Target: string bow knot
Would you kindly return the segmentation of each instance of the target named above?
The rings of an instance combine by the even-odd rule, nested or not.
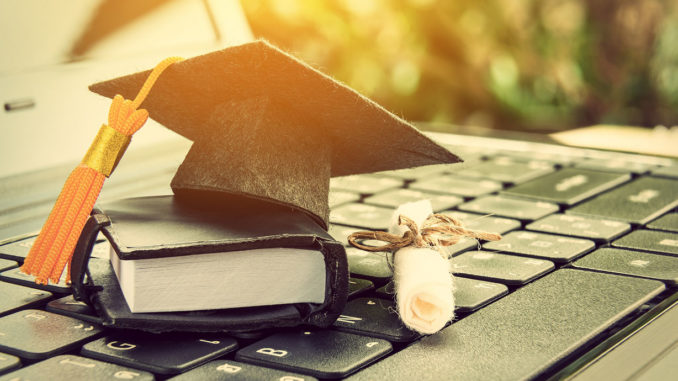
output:
[[[432,214],[424,223],[421,230],[413,220],[403,215],[399,216],[398,224],[409,229],[402,236],[382,231],[361,231],[352,233],[348,238],[348,242],[356,248],[371,252],[392,251],[411,245],[419,248],[428,247],[444,247],[454,245],[466,237],[490,241],[496,241],[502,239],[500,234],[472,230],[465,228],[460,220],[450,216],[441,214]],[[369,245],[362,243],[367,240],[375,240],[387,243],[383,245]]]

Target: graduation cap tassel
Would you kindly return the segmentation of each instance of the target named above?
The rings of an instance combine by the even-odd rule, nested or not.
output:
[[[36,276],[36,283],[46,284],[50,281],[57,284],[67,264],[70,268],[71,258],[81,232],[103,186],[105,178],[109,177],[122,156],[133,134],[140,129],[148,118],[148,112],[143,109],[137,109],[144,100],[160,74],[173,63],[182,59],[178,57],[170,57],[159,63],[151,73],[133,101],[126,100],[120,95],[115,96],[109,110],[108,125],[103,124],[83,160],[73,171],[68,178],[37,239],[31,248],[21,269],[25,273]],[[70,282],[70,270],[65,281]]]

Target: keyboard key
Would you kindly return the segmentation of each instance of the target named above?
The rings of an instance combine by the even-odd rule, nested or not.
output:
[[[498,182],[490,180],[472,179],[467,179],[451,176],[440,176],[416,181],[408,186],[411,189],[449,194],[452,194],[471,198],[495,192],[502,189],[502,184]]]
[[[0,351],[12,354],[27,359],[42,359],[67,352],[77,347],[86,341],[93,339],[101,333],[99,326],[68,317],[44,311],[28,309],[0,318]]]
[[[572,267],[579,268],[588,269],[661,280],[673,286],[678,285],[678,258],[669,256],[659,255],[644,252],[607,248],[601,248],[574,262]]]
[[[38,236],[34,236],[29,238],[23,239],[6,244],[0,247],[0,258],[3,258],[16,261],[23,263],[30,249]]]
[[[463,223],[465,227],[469,229],[500,234],[504,234],[510,231],[518,229],[521,227],[521,223],[516,220],[491,216],[468,213],[456,211],[447,211],[442,213],[442,214],[450,216],[459,220]]]
[[[336,190],[332,190],[329,194],[329,198],[328,201],[330,208],[334,208],[338,206],[346,203],[355,202],[359,201],[361,197],[359,194],[352,192]]]
[[[370,281],[365,279],[353,278],[349,278],[349,293],[348,297],[353,298],[359,295],[367,292],[374,289],[374,284]]]
[[[81,352],[85,356],[101,360],[165,375],[181,373],[235,350],[237,346],[236,340],[222,334],[182,334],[174,333],[154,334],[138,332],[116,333],[110,336],[102,338],[84,345]]]
[[[236,360],[310,375],[320,378],[337,378],[344,377],[366,366],[392,351],[392,346],[388,341],[331,330],[321,331],[304,331],[284,333],[278,333],[244,348],[236,352]]]
[[[636,230],[629,234],[612,243],[612,246],[622,248],[647,251],[671,255],[678,256],[678,234],[674,233],[648,230]]]
[[[631,230],[630,224],[618,221],[598,219],[562,214],[554,214],[532,223],[526,226],[527,230],[537,231],[584,238],[602,242],[608,242],[626,233]]]
[[[480,249],[480,243],[476,239],[468,238],[462,238],[459,242],[455,244],[450,246],[444,247],[444,250],[449,258],[472,249]]]
[[[0,352],[0,374],[10,371],[17,368],[21,365],[19,358],[11,355]]]
[[[349,302],[340,316],[333,325],[336,329],[352,333],[379,338],[393,342],[410,342],[420,336],[417,333],[410,330],[404,326],[396,312],[395,304],[392,300],[388,300],[375,298],[360,298]]]
[[[503,284],[462,277],[463,276],[455,276],[453,281],[455,286],[453,291],[455,304],[455,310],[459,312],[469,312],[474,311],[507,294],[509,288]],[[374,292],[377,296],[394,300],[395,296],[394,286],[393,282],[390,282]]]
[[[456,154],[466,162],[470,159],[481,158],[487,158],[497,154],[505,151],[500,151],[494,147],[490,147],[486,145],[479,146],[463,144],[461,145],[448,144],[442,143],[441,145],[451,152]]]
[[[669,178],[678,179],[678,165],[674,165],[672,166],[668,166],[656,168],[657,169],[652,170],[652,175],[660,177],[664,177]]]
[[[432,177],[436,177],[441,175],[452,166],[445,164],[439,165],[431,165],[419,167],[374,173],[376,175],[395,178],[408,181]]]
[[[482,246],[485,250],[505,252],[546,259],[559,264],[567,263],[580,256],[592,250],[595,246],[592,241],[577,238],[561,237],[553,235],[523,231],[512,232],[503,237],[500,241],[487,242]]]
[[[674,208],[678,203],[678,180],[645,177],[638,179],[583,203],[566,212],[570,214],[601,217],[605,219],[616,219],[634,224],[643,225]]]
[[[512,218],[523,221],[529,221],[538,219],[558,211],[559,209],[557,205],[551,203],[539,201],[533,201],[510,198],[502,196],[485,196],[459,206],[459,209],[466,211]]]
[[[584,160],[575,163],[575,167],[611,172],[642,174],[646,173],[655,166],[654,165],[633,161],[616,158],[605,159],[599,158]]]
[[[403,181],[391,178],[368,175],[355,175],[349,176],[331,178],[330,185],[332,191],[337,190],[356,192],[362,194],[372,194],[384,191],[390,189],[398,188],[403,185]]]
[[[97,324],[101,324],[101,318],[97,316],[95,312],[85,303],[74,300],[73,295],[54,300],[47,303],[46,310],[52,312],[72,317],[81,320]]]
[[[154,376],[150,373],[78,356],[72,355],[60,355],[15,371],[5,376],[8,380],[12,379],[23,380],[37,380],[44,379],[49,374],[49,380],[58,381],[87,380],[97,381],[100,380],[133,380],[137,381],[150,380],[154,380]]]
[[[348,248],[350,246],[347,240],[347,237],[354,232],[362,230],[362,229],[352,227],[348,227],[339,225],[330,224],[328,232],[335,240],[341,243]]]
[[[669,213],[652,222],[647,225],[647,228],[654,230],[660,230],[674,232],[678,232],[678,213]]]
[[[13,283],[32,288],[46,291],[58,294],[67,294],[71,293],[71,289],[69,285],[66,284],[64,275],[57,284],[50,283],[45,285],[35,283],[35,277],[24,273],[18,268],[8,270],[0,273],[0,280],[11,283]]]
[[[354,277],[368,279],[377,286],[381,286],[390,280],[393,274],[388,262],[387,253],[369,252],[354,248],[347,248],[346,250],[350,274]]]
[[[528,151],[524,152],[518,151],[508,151],[502,153],[502,156],[497,157],[508,156],[517,161],[526,162],[534,161],[535,160],[547,162],[561,166],[569,165],[579,159],[574,157],[561,154],[541,152],[536,152]]]
[[[455,323],[434,335],[426,337],[389,357],[354,375],[348,380],[418,380],[422,374],[444,374],[446,379],[511,379],[535,379],[546,369],[578,350],[587,346],[594,337],[608,328],[664,290],[664,285],[658,281],[576,270],[559,270],[510,294]]]
[[[631,176],[621,173],[607,173],[575,168],[566,168],[561,170],[516,186],[501,193],[511,196],[524,197],[538,200],[547,201],[564,205],[570,206],[610,189],[629,180]]]
[[[394,284],[391,280],[387,284],[375,290],[375,295],[379,297],[384,298],[391,300],[394,300],[395,295]]]
[[[528,258],[484,251],[471,251],[450,259],[450,271],[457,275],[462,275],[488,281],[493,281],[509,285],[523,285],[553,270],[555,266],[552,262],[540,259]]]
[[[4,282],[0,282],[0,294],[2,297],[0,300],[0,316],[11,313],[23,308],[33,308],[44,302],[52,296],[52,294],[48,292]]]
[[[454,294],[456,310],[460,312],[468,312],[475,311],[495,300],[496,300],[508,293],[508,287],[503,284],[496,283],[461,277],[455,277],[454,282]]]
[[[15,213],[24,215],[28,214],[27,219],[15,219],[16,216],[10,216],[6,217],[0,214],[0,242],[5,244],[11,241],[13,242],[17,236],[26,237],[26,232],[32,232],[31,236],[37,234],[45,221],[44,217],[49,211],[50,204],[39,216],[34,215],[31,213],[24,213],[18,209]],[[0,256],[3,256],[0,250]]]
[[[507,184],[519,184],[544,175],[554,171],[553,165],[549,162],[534,160],[527,162],[518,161],[506,156],[477,164],[471,167],[455,172],[458,175],[464,177],[481,178],[501,182]]]
[[[208,363],[178,376],[168,379],[174,381],[212,380],[239,381],[268,381],[272,380],[289,381],[312,381],[317,379],[313,377],[296,373],[287,372],[278,370],[230,360],[217,360]]]
[[[348,225],[367,229],[378,230],[387,230],[393,210],[391,208],[387,208],[364,204],[351,203],[337,207],[330,212],[330,221],[335,224]]]
[[[0,271],[2,271],[18,267],[18,263],[14,261],[4,259],[0,259]]]
[[[395,209],[402,204],[419,200],[426,199],[430,200],[434,212],[450,209],[463,202],[462,198],[451,195],[438,194],[411,189],[396,189],[376,194],[365,199],[364,203],[387,207]]]

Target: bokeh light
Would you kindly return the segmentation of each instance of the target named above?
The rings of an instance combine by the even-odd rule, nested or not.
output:
[[[297,55],[410,120],[437,121],[510,129],[516,128],[549,131],[601,123],[649,126],[678,124],[678,3],[666,0],[490,0],[483,1],[388,0],[249,0],[242,3],[256,37],[265,38]]]

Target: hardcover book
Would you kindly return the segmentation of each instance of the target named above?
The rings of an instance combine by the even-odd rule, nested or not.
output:
[[[159,331],[169,330],[200,331],[241,330],[306,323],[321,326],[330,325],[344,307],[348,290],[348,271],[344,248],[306,214],[284,206],[273,206],[246,199],[228,202],[221,196],[211,202],[198,204],[173,196],[163,196],[126,199],[103,205],[95,210],[76,250],[72,270],[75,291],[93,305],[102,317],[104,325]],[[95,241],[99,229],[111,244],[111,263],[104,266],[92,263],[84,279],[89,245]]]

